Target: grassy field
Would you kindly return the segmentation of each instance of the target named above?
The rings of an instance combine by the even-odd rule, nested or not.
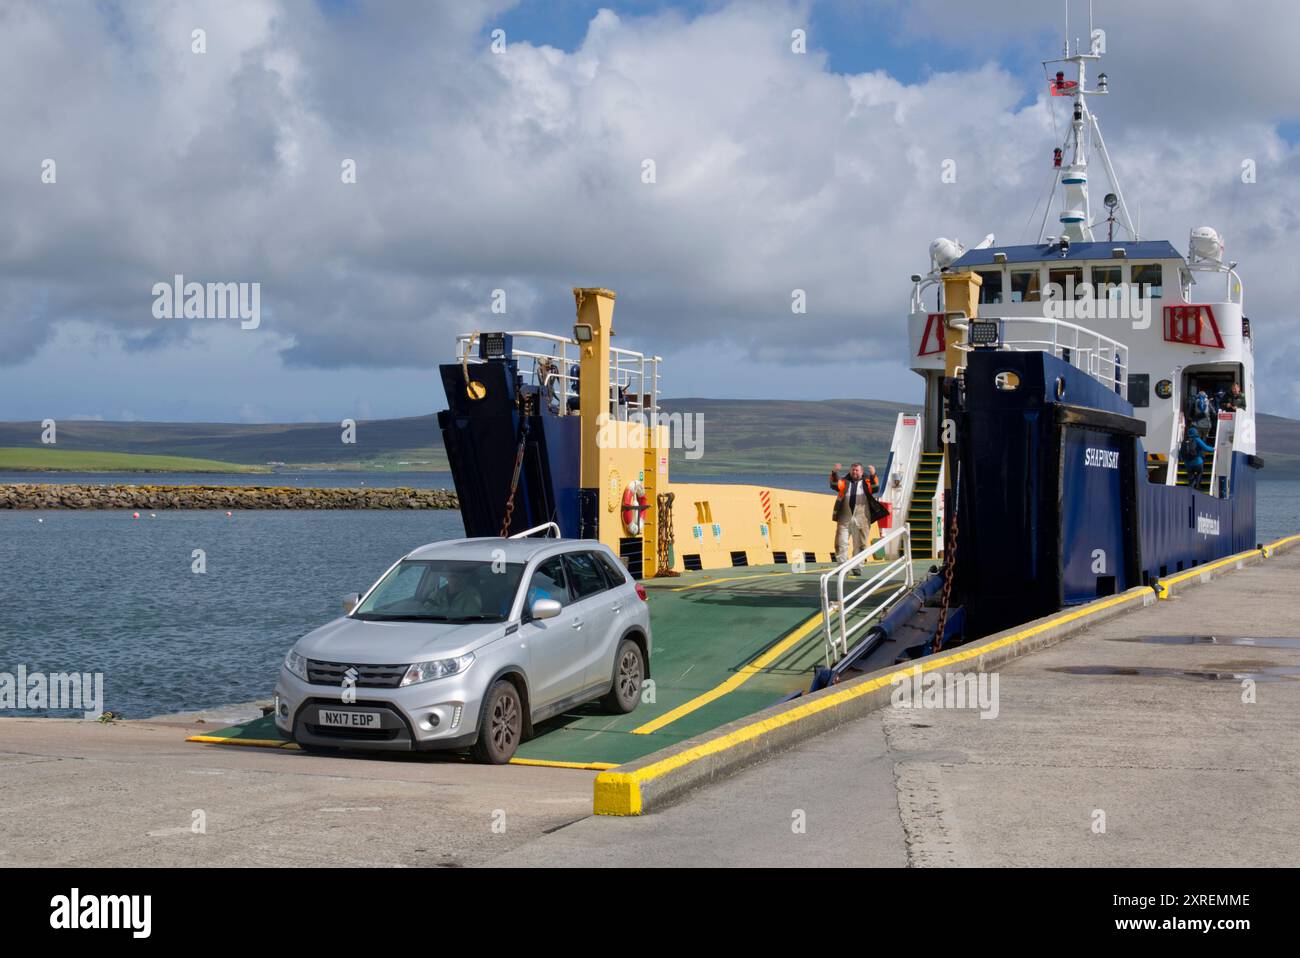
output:
[[[52,449],[47,446],[39,448],[0,448],[0,471],[134,472],[255,473],[269,471],[264,468],[206,459],[189,457]]]

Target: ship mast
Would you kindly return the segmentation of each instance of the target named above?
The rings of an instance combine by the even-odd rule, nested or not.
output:
[[[1091,9],[1090,5],[1090,47],[1087,53],[1082,52],[1077,37],[1072,54],[1067,33],[1062,57],[1043,64],[1074,64],[1077,78],[1067,80],[1064,69],[1058,69],[1051,83],[1052,96],[1070,97],[1073,102],[1071,126],[1063,149],[1058,148],[1054,158],[1063,195],[1063,206],[1059,214],[1062,236],[1072,241],[1092,242],[1094,238],[1090,214],[1088,183],[1088,145],[1096,147],[1113,193],[1114,201],[1107,195],[1107,208],[1118,208],[1118,220],[1112,211],[1111,235],[1116,223],[1127,231],[1132,240],[1138,239],[1095,116],[1088,108],[1086,97],[1107,95],[1108,81],[1105,73],[1099,73],[1096,88],[1087,88],[1088,62],[1100,60],[1104,45],[1104,32],[1091,29]],[[1040,244],[1045,240],[1048,216],[1044,216],[1039,237]]]

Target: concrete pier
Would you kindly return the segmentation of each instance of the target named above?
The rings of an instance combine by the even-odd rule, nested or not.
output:
[[[1279,552],[1203,583],[1194,577],[1149,606],[1138,603],[1053,645],[1000,664],[997,718],[981,720],[979,710],[884,706],[638,818],[592,816],[593,771],[550,768],[475,766],[455,759],[318,757],[285,750],[185,744],[193,721],[112,723],[0,718],[0,865],[374,864],[647,865],[1292,865],[1300,863],[1300,649],[1295,642],[1231,644],[1236,638],[1300,638],[1300,550]],[[1149,642],[1142,639],[1216,636],[1217,642]],[[196,811],[204,812],[206,832],[193,831]]]
[[[1209,866],[1300,865],[1300,648],[1226,644],[1233,637],[1300,638],[1300,549],[1174,592],[1170,598],[1111,617],[1053,646],[1000,666],[998,717],[984,721],[976,710],[881,708],[642,818],[592,817],[512,852],[510,863],[636,865]],[[1218,643],[1175,644],[1134,641],[1154,637],[1217,637]]]

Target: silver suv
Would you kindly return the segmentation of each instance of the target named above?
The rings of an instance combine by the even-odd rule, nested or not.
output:
[[[648,678],[652,641],[644,587],[632,580],[609,548],[593,540],[477,538],[440,542],[417,549],[394,564],[364,596],[345,599],[348,614],[302,637],[287,654],[275,690],[276,725],[306,750],[365,749],[471,749],[477,761],[507,763],[538,722],[595,698],[611,713],[630,713],[639,702],[642,680]]]

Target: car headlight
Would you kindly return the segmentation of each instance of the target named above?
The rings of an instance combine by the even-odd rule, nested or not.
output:
[[[437,660],[412,664],[408,669],[400,684],[403,687],[457,674],[464,671],[471,665],[475,657],[471,652],[459,657]]]
[[[307,664],[308,660],[291,648],[286,656],[283,665],[292,674],[308,682],[307,669]]]

